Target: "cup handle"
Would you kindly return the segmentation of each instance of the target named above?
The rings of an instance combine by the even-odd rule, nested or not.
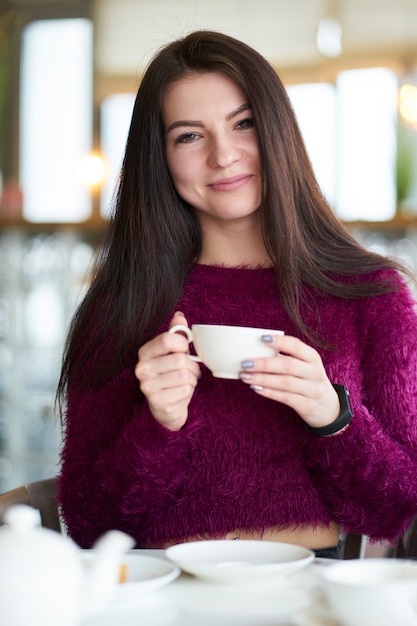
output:
[[[185,334],[187,338],[189,343],[191,343],[193,338],[191,329],[185,325],[177,324],[170,328],[168,331],[171,334],[177,333],[181,333],[181,332]],[[190,355],[187,356],[193,361],[201,363],[202,361],[198,356]]]

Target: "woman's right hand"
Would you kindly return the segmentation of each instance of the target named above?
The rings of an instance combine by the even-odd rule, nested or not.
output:
[[[197,384],[200,370],[199,365],[188,357],[188,341],[183,334],[164,332],[142,346],[138,352],[138,362],[135,368],[135,374],[140,384],[140,388],[147,400],[149,408],[157,421],[170,430],[175,431],[181,429],[188,417],[188,407]],[[170,323],[170,328],[177,324],[188,325],[183,313],[176,312]]]

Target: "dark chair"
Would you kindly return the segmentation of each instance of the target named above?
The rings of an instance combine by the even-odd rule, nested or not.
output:
[[[366,539],[364,535],[359,534],[351,532],[346,534],[342,541],[341,552],[341,556],[343,560],[348,560],[352,559],[363,558],[364,556],[366,544]]]
[[[399,540],[395,553],[395,558],[410,559],[417,559],[417,517],[412,522],[408,528]]]
[[[417,516],[411,523],[404,533],[393,546],[387,546],[384,556],[388,558],[407,559],[417,559]],[[343,559],[353,559],[366,557],[365,549],[367,540],[365,536],[355,533],[349,533],[343,538],[341,551]]]
[[[29,483],[23,486],[18,487],[0,495],[0,522],[1,524],[4,511],[10,506],[14,504],[23,504],[31,506],[40,512],[42,526],[58,532],[61,532],[57,501],[57,477],[52,478]]]

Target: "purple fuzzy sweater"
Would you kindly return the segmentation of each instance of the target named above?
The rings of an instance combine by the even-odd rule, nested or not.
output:
[[[63,514],[70,536],[83,547],[90,547],[94,540],[107,529],[118,528],[135,537],[138,546],[158,545],[196,535],[221,536],[236,528],[257,529],[295,525],[324,525],[335,519],[347,531],[355,531],[377,539],[395,539],[417,513],[417,320],[415,302],[405,285],[397,292],[359,300],[313,295],[313,305],[301,311],[308,325],[322,331],[336,350],[319,349],[330,381],[349,387],[355,415],[347,430],[336,436],[319,438],[306,431],[296,413],[284,405],[262,398],[239,380],[215,379],[204,366],[189,408],[188,422],[179,432],[171,432],[158,424],[141,398],[131,363],[111,382],[91,393],[70,389],[59,493]],[[239,269],[197,265],[192,271],[177,310],[183,311],[189,323],[219,323],[281,329],[290,335],[301,336],[279,302],[272,269]]]

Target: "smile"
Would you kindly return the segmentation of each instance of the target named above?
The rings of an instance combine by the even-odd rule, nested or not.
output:
[[[212,183],[208,185],[212,190],[222,192],[231,192],[236,190],[242,187],[252,180],[253,177],[250,173],[245,175],[240,175],[232,177],[219,180]]]

